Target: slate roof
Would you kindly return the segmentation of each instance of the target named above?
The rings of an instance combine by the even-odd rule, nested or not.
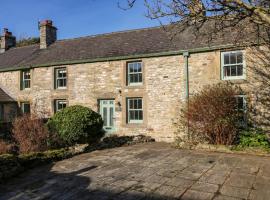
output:
[[[153,27],[155,28],[150,28],[104,34],[93,36],[83,37],[75,39],[60,40],[55,42],[46,49],[39,49],[39,44],[23,47],[13,48],[0,55],[0,70],[13,70],[19,68],[45,66],[58,65],[74,61],[78,63],[88,60],[92,60],[104,58],[109,60],[111,58],[129,56],[151,54],[177,51],[224,45],[233,43],[232,39],[233,31],[229,30],[227,32],[223,37],[216,38],[210,41],[205,36],[199,37],[194,35],[194,29],[190,27],[186,29],[175,37],[172,38],[164,29],[163,27]]]
[[[14,99],[13,99],[0,88],[0,103],[16,102],[15,101]]]

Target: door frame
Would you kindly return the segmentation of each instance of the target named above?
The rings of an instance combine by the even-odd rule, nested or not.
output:
[[[115,99],[113,98],[101,98],[103,99],[98,99],[99,113],[102,117],[103,114],[100,112],[102,111],[102,107],[103,107],[101,103],[103,101],[113,101],[114,103],[112,104],[113,106],[113,125],[112,129],[107,130],[107,129],[104,128],[105,126],[103,125],[103,130],[105,130],[106,133],[111,133],[116,131],[116,125],[115,114]]]

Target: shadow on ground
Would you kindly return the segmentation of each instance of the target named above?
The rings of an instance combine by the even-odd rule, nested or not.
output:
[[[71,200],[77,199],[82,200],[86,199],[97,200],[141,200],[141,199],[146,200],[160,200],[179,199],[180,197],[161,196],[153,193],[146,193],[135,190],[137,186],[132,185],[121,188],[115,187],[112,185],[97,185],[92,182],[90,177],[85,176],[86,174],[98,167],[93,165],[79,170],[67,173],[62,173],[52,172],[53,164],[51,164],[21,175],[7,182],[0,185],[0,200],[6,200],[13,199],[11,200],[32,199],[73,199]]]

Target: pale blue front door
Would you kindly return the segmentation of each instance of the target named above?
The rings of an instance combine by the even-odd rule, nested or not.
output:
[[[111,132],[115,131],[115,101],[110,99],[106,99],[108,100],[100,100],[100,113],[104,122],[104,123],[103,127],[106,132]]]

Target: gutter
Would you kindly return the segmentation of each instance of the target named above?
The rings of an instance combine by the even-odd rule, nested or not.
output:
[[[42,64],[21,66],[9,67],[2,68],[1,67],[0,72],[5,72],[16,71],[20,70],[37,68],[44,67],[48,67],[66,65],[80,64],[91,63],[102,62],[117,61],[121,60],[138,59],[146,58],[159,57],[168,56],[183,55],[183,53],[187,51],[187,50],[181,50],[179,51],[171,51],[158,53],[142,54],[133,55],[127,56],[109,57],[103,58],[88,59],[80,60],[72,60],[55,62]],[[235,48],[235,44],[230,44],[228,45],[223,45],[210,47],[198,48],[188,50],[190,54],[195,53],[202,53],[216,50],[220,50],[230,48]]]

